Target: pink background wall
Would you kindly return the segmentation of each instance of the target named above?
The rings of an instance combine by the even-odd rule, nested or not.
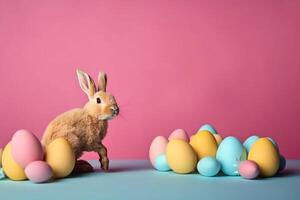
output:
[[[66,110],[83,105],[88,100],[78,85],[75,69],[80,67],[95,77],[100,70],[108,72],[108,90],[116,96],[122,111],[122,116],[110,122],[109,133],[104,143],[108,145],[110,157],[115,159],[126,158],[146,158],[150,142],[157,135],[167,135],[175,128],[185,128],[190,134],[195,132],[201,124],[208,122],[214,124],[223,136],[234,135],[242,139],[254,133],[264,136],[271,136],[279,143],[282,153],[289,158],[300,158],[299,144],[300,138],[300,22],[300,1],[287,0],[227,1],[144,1],[136,0],[78,1],[74,0],[34,1],[0,0],[0,72],[1,76],[0,99],[0,145],[4,146],[17,129],[26,128],[41,136],[48,122],[58,114]],[[95,158],[95,154],[90,154],[88,158]]]

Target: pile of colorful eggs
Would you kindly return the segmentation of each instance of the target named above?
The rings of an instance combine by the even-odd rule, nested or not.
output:
[[[262,177],[269,177],[273,176],[281,171],[285,168],[285,158],[280,153],[277,143],[272,139],[268,137],[261,138],[257,136],[251,136],[242,144],[236,137],[230,136],[223,139],[211,125],[205,123],[197,132],[189,138],[186,132],[182,129],[178,129],[172,132],[167,140],[164,136],[157,136],[152,142],[149,151],[149,158],[151,163],[154,168],[160,171],[167,171],[172,170],[176,173],[183,174],[191,173],[197,170],[202,176],[216,176],[221,170],[225,175],[234,176],[241,176],[247,179],[253,179],[259,176]]]
[[[24,180],[28,179],[35,183],[40,183],[49,181],[52,178],[62,178],[68,176],[72,171],[74,167],[75,163],[75,156],[71,146],[68,141],[62,138],[58,138],[52,142],[44,149],[38,138],[33,134],[26,130],[18,130],[13,136],[11,140],[5,147],[2,153],[2,167],[3,171],[1,170],[2,178],[4,173],[9,179],[17,181]]]

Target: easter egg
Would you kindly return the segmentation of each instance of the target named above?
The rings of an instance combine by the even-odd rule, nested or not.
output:
[[[212,125],[208,124],[203,124],[205,125],[201,126],[199,130],[198,131],[198,132],[203,131],[208,131],[213,134],[217,134],[217,131],[216,130]]]
[[[167,163],[168,163],[170,167],[174,172],[184,174],[188,173],[193,172],[196,166],[197,162],[197,156],[190,144],[183,140],[179,139],[173,139],[167,144],[166,151]]]
[[[257,164],[253,161],[247,160],[243,161],[242,161],[239,166],[239,173],[243,178],[248,179],[255,179],[259,174],[259,168]]]
[[[52,176],[52,170],[51,168],[46,162],[42,161],[33,161],[27,165],[25,169],[25,173],[29,180],[35,183],[39,183],[46,182],[50,180]]]
[[[285,160],[284,156],[280,155],[280,162],[278,172],[279,172],[283,171],[286,167],[286,158]]]
[[[181,139],[186,141],[190,140],[189,139],[185,130],[181,129],[177,129],[173,131],[168,138],[169,140],[174,139]]]
[[[273,138],[269,137],[267,137],[273,144],[276,148],[279,152],[279,146],[278,145]]]
[[[215,157],[218,146],[216,141],[213,135],[208,131],[201,131],[191,137],[190,141],[190,145],[192,146],[194,150],[197,154],[198,155],[198,159],[209,156]]]
[[[237,138],[230,136],[224,139],[219,146],[216,155],[217,160],[220,162],[221,166],[221,170],[222,170],[224,174],[232,176],[237,175],[239,174],[238,169],[239,163],[247,158],[247,153],[245,149],[241,143]]]
[[[159,171],[169,171],[170,169],[170,168],[167,162],[166,155],[164,154],[160,154],[162,155],[157,156],[155,160],[155,168]]]
[[[278,152],[276,148],[272,142],[267,138],[261,138],[255,142],[249,152],[248,156],[248,160],[251,160],[256,162],[259,167],[260,175],[263,177],[268,177],[272,176],[278,171],[279,167],[279,163],[280,161]]]
[[[149,151],[149,159],[153,167],[155,167],[155,161],[156,157],[162,154],[165,154],[165,152],[168,141],[165,137],[161,136],[156,136],[158,137],[155,137],[150,146]]]
[[[18,181],[27,179],[24,171],[22,167],[14,160],[11,149],[11,145],[9,142],[4,149],[3,151],[2,160],[2,166],[4,171],[6,175],[7,176],[12,180]]]
[[[72,171],[75,165],[75,156],[72,148],[70,144],[66,139],[62,138],[58,138],[53,141],[48,145],[46,147],[46,156],[45,161],[49,164],[52,169],[54,178],[60,178],[68,176]]]
[[[200,174],[204,176],[208,176],[208,177],[217,175],[220,170],[220,163],[215,159],[217,158],[211,157],[204,157],[199,161],[197,165],[197,169]]]
[[[249,137],[244,141],[243,145],[246,149],[248,153],[249,152],[252,146],[259,138],[258,136],[254,135]]]
[[[0,180],[5,178],[5,176],[4,172],[2,168],[0,168]]]
[[[11,148],[14,159],[21,167],[25,168],[30,162],[43,159],[43,149],[41,144],[39,140],[35,135],[30,132],[26,130],[18,130],[13,136],[11,142]]]
[[[220,145],[221,141],[222,143],[222,138],[219,134],[215,134],[213,135],[218,145]]]

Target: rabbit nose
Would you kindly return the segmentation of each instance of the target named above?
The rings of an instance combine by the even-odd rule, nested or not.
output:
[[[118,106],[114,106],[112,109],[112,111],[114,115],[118,115],[119,114],[119,110]]]

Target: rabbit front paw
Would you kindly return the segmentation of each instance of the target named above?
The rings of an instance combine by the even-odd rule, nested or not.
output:
[[[101,167],[103,170],[107,171],[109,168],[109,159],[106,157],[104,157],[100,159]]]

